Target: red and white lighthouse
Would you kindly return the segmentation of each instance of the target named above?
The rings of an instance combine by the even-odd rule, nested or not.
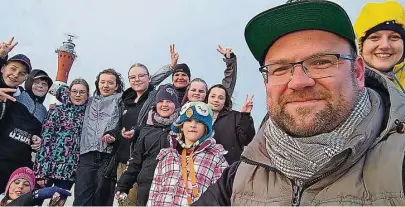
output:
[[[77,37],[71,34],[65,34],[68,38],[68,40],[63,42],[62,46],[54,52],[58,54],[58,67],[55,84],[59,85],[62,84],[67,84],[69,73],[74,62],[77,56],[75,51],[74,49],[76,45],[73,42],[73,38]],[[54,96],[52,102],[51,100],[51,105],[56,104],[57,102],[56,98]]]

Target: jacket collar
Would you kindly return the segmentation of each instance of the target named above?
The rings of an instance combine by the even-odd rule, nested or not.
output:
[[[405,119],[405,95],[396,89],[395,85],[382,74],[374,69],[366,69],[366,86],[369,93],[372,106],[372,110],[369,114],[359,125],[345,145],[345,151],[339,155],[342,156],[349,149],[351,149],[351,154],[344,165],[341,170],[347,169],[360,159],[365,154],[369,148],[373,147],[385,138],[387,138],[390,133],[395,132],[396,128],[395,120],[404,121]],[[269,156],[266,149],[266,141],[263,132],[263,126],[256,135],[253,140],[246,148],[242,154],[242,156],[252,161],[272,167]]]

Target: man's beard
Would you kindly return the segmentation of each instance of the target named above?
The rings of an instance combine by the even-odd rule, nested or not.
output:
[[[355,104],[355,101],[350,102],[347,97],[340,93],[333,97],[330,93],[323,89],[318,90],[313,88],[311,89],[291,93],[285,96],[280,97],[278,104],[272,104],[268,106],[270,115],[275,124],[281,128],[287,134],[294,137],[308,137],[333,131],[335,129],[347,119],[352,111]],[[302,107],[298,107],[295,112],[297,112],[295,116],[291,114],[286,110],[285,106],[287,103],[297,99],[298,98],[321,99],[326,102],[325,108],[315,114],[311,124],[310,122],[304,126],[306,117],[311,115],[316,108]],[[357,88],[357,84],[354,79],[352,82],[355,93],[355,99],[358,95]]]

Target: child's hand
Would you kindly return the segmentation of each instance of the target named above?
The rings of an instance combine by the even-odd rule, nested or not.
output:
[[[250,113],[252,109],[254,104],[253,105],[253,101],[254,95],[252,95],[250,99],[248,96],[249,95],[247,95],[244,103],[242,107],[241,112],[245,112]]]
[[[6,100],[9,100],[15,102],[16,100],[15,98],[7,94],[7,93],[16,92],[16,89],[12,88],[0,88],[0,102],[6,102]]]
[[[115,199],[118,199],[116,200],[121,201],[126,200],[127,196],[127,194],[123,192],[117,191],[115,195]]]
[[[14,42],[13,44],[14,38],[13,36],[7,43],[5,42],[1,42],[0,45],[0,57],[5,58],[8,54],[9,52],[13,50],[13,49],[18,43],[19,42]]]
[[[126,131],[125,127],[124,127],[121,132],[121,135],[126,139],[132,139],[135,133],[135,130],[134,129],[127,131]]]
[[[218,45],[217,51],[223,55],[227,58],[229,59],[231,56],[232,50],[231,48],[227,48],[223,49],[221,45]]]
[[[111,143],[115,142],[116,139],[112,136],[109,134],[105,134],[107,135],[104,135],[102,139],[104,140],[102,141],[108,144],[112,144]]]
[[[175,46],[176,45],[172,44],[170,46],[171,63],[171,66],[174,70],[174,68],[177,64],[179,58],[179,54],[175,51]]]
[[[33,135],[32,139],[32,143],[31,147],[34,151],[38,151],[40,148],[42,140],[39,136],[35,135]]]

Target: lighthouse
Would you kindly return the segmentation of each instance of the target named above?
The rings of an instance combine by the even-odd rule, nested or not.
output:
[[[72,40],[77,37],[71,34],[64,34],[68,37],[67,41],[64,41],[61,47],[55,50],[55,54],[56,52],[58,56],[58,68],[56,77],[56,81],[53,83],[57,85],[66,84],[67,84],[69,73],[74,62],[77,56],[75,50],[74,51],[75,45]],[[57,103],[57,101],[55,96],[51,102],[51,106]]]

